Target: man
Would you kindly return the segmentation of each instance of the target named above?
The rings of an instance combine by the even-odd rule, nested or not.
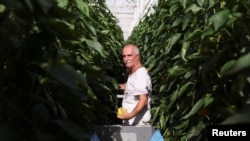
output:
[[[123,110],[123,114],[121,115],[117,115],[118,118],[123,120],[123,124],[126,125],[148,125],[151,117],[150,108],[151,93],[152,89],[151,83],[151,79],[145,67],[141,64],[140,59],[140,55],[139,50],[137,46],[132,44],[127,44],[129,45],[125,45],[122,51],[123,61],[128,69],[129,71],[129,75],[126,83],[124,84],[119,84],[120,89],[125,89],[124,92],[124,97],[122,103],[122,108],[126,109],[127,110]]]

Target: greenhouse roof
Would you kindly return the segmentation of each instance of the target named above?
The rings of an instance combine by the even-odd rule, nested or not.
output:
[[[146,14],[148,10],[153,10],[152,7],[153,5],[157,4],[158,0],[106,0],[107,7],[109,8],[113,15],[117,18],[118,22],[118,24],[121,28],[123,32],[124,39],[126,40],[130,35],[133,29],[139,22],[142,17]]]

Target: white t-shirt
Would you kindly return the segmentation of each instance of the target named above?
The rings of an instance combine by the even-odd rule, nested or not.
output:
[[[140,67],[142,68],[137,69],[134,73],[129,75],[126,83],[126,87],[124,93],[124,97],[122,103],[122,107],[127,109],[127,110],[130,114],[135,107],[139,101],[139,95],[144,94],[148,94],[148,103],[146,107],[145,105],[145,108],[133,118],[127,121],[128,120],[126,120],[122,122],[126,125],[143,125],[150,124],[147,122],[149,122],[151,117],[150,108],[151,95],[152,89],[151,78],[148,73],[145,67]]]

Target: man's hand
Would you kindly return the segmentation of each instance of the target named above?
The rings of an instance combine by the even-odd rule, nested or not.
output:
[[[129,115],[129,114],[125,108],[119,108],[117,112],[117,118],[124,120],[127,120],[131,118]]]

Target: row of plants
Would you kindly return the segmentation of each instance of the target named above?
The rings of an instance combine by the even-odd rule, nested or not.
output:
[[[96,124],[110,124],[114,122],[113,114],[115,110],[116,102],[117,82],[123,76],[113,69],[121,70],[123,66],[117,60],[121,59],[119,55],[120,48],[124,41],[121,29],[117,26],[117,22],[104,3],[104,1],[84,0],[27,0],[23,1],[15,0],[8,1],[4,0],[0,0],[0,98],[0,139],[6,141],[54,141],[58,140],[73,141],[78,141],[89,140]]]
[[[4,140],[68,140],[88,140],[96,124],[111,124],[116,123],[115,118],[117,83],[124,80],[124,68],[121,63],[120,50],[124,42],[121,30],[117,25],[117,21],[106,7],[103,1],[71,0],[73,1],[63,0],[8,1],[0,0],[0,78],[0,138]],[[249,21],[249,1],[245,0],[228,1],[224,0],[191,0],[187,1],[159,0],[153,14],[144,17],[126,42],[136,44],[141,48],[142,61],[149,70],[153,84],[152,113],[152,124],[161,130],[165,140],[206,140],[206,126],[212,124],[249,123],[248,118],[242,118],[250,111],[247,103],[249,90],[249,31],[248,27]]]
[[[250,41],[250,31],[249,27],[250,21],[250,4],[248,0],[233,0],[235,1],[223,0],[159,0],[158,5],[154,7],[154,13],[146,15],[134,29],[126,43],[135,43],[140,47],[143,64],[147,67],[152,78],[153,87],[152,108],[152,124],[156,126],[161,132],[166,141],[207,140],[207,134],[206,129],[208,125],[223,124],[227,124],[250,123],[248,118],[250,108],[249,103],[249,89],[250,49],[249,45]]]

